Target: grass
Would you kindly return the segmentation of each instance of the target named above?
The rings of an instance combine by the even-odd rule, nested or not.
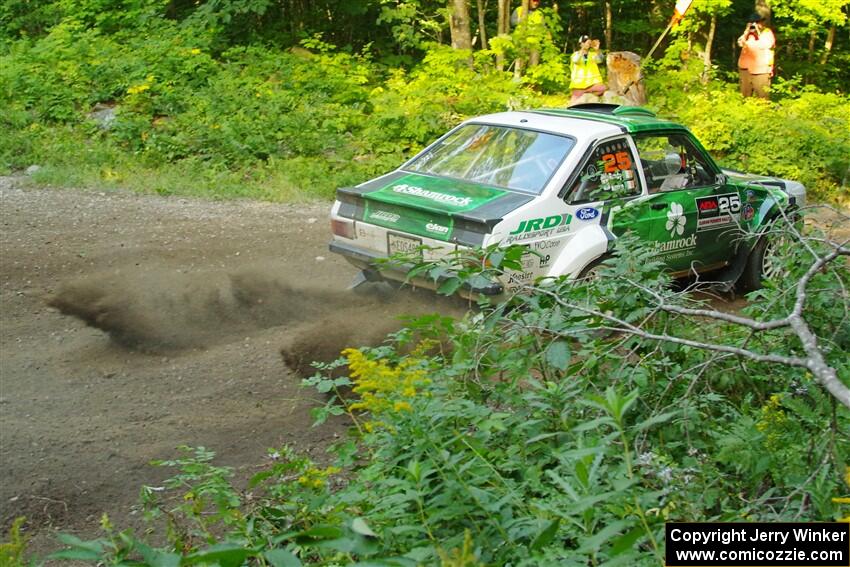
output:
[[[275,159],[231,169],[196,157],[173,162],[159,162],[151,156],[130,152],[107,139],[94,139],[70,127],[56,126],[49,128],[42,127],[26,132],[11,132],[0,143],[0,173],[8,175],[25,169],[31,165],[37,165],[41,168],[31,176],[34,183],[64,188],[127,189],[138,193],[198,197],[214,199],[249,199],[292,203],[332,199],[337,185],[354,184],[373,176],[365,168],[354,166],[347,169],[320,157],[297,157],[286,159]]]

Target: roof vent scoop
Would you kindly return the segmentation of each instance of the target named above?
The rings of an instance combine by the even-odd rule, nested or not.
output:
[[[575,110],[620,116],[641,116],[656,117],[655,113],[648,109],[641,107],[602,103],[583,103],[570,106],[568,110]]]
[[[568,107],[569,110],[577,110],[594,112],[608,114],[613,114],[616,109],[620,108],[621,105],[605,103],[580,103]]]
[[[618,106],[612,113],[612,114],[620,116],[636,115],[641,116],[656,117],[656,113],[648,109],[643,107],[633,106]]]

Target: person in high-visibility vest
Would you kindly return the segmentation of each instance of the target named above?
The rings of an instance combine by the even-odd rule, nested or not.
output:
[[[540,0],[529,0],[529,7],[527,17],[521,4],[513,12],[510,19],[511,25],[515,27],[524,21],[527,25],[527,33],[525,41],[530,49],[528,51],[528,61],[529,67],[533,67],[539,63],[540,55],[540,44],[541,36],[547,33],[545,29],[545,19],[542,11],[538,9],[540,6]]]
[[[772,31],[763,25],[763,17],[755,12],[749,19],[744,32],[738,39],[738,44],[742,49],[738,61],[741,94],[745,97],[754,96],[764,99],[768,98],[768,91],[774,71],[774,57],[775,37]]]
[[[537,12],[541,0],[529,0],[529,24],[540,24],[544,23],[542,12]],[[520,5],[512,13],[510,20],[512,26],[517,26],[519,22],[525,19],[523,7]]]
[[[571,102],[574,102],[587,92],[600,96],[607,90],[599,66],[604,60],[599,48],[600,43],[598,39],[592,39],[587,35],[583,35],[579,41],[580,49],[572,54],[570,61],[571,81],[569,87],[572,92]]]

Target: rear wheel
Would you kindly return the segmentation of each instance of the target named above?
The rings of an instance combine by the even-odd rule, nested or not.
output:
[[[600,279],[600,273],[603,267],[602,263],[612,256],[609,254],[605,254],[592,261],[591,263],[584,267],[577,278],[577,280],[592,282],[596,281]]]

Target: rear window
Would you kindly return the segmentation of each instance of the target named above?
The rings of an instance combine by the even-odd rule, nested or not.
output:
[[[575,144],[575,140],[569,137],[515,128],[488,125],[470,124],[456,130],[410,164],[404,169],[414,172],[502,187],[535,194],[539,194]]]

